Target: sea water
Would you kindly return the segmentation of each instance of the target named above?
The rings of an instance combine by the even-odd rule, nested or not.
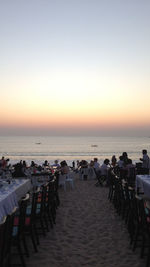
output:
[[[70,164],[73,161],[85,159],[85,160],[89,161],[96,157],[98,158],[101,164],[105,158],[111,159],[112,155],[116,155],[117,159],[125,150],[128,154],[129,158],[131,158],[134,162],[138,162],[140,157],[142,156],[142,150],[146,148],[150,156],[150,138],[146,137],[97,137],[91,136],[87,137],[83,136],[56,136],[58,137],[50,136],[0,136],[0,157],[3,156],[10,159],[10,163],[13,164],[21,160],[26,160],[29,165],[32,159],[37,163],[43,163],[46,159],[52,164],[56,159],[60,161],[65,160]]]

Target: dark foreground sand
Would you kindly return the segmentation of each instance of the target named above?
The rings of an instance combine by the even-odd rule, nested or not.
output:
[[[95,181],[81,181],[76,176],[75,183],[75,189],[71,190],[69,187],[65,193],[62,187],[59,191],[61,204],[57,211],[57,223],[54,228],[45,237],[41,237],[41,241],[38,253],[32,253],[29,259],[27,259],[27,267],[38,267],[42,266],[47,267],[76,267],[81,266],[120,267],[142,267],[145,265],[145,261],[141,260],[139,256],[139,250],[132,252],[129,242],[129,236],[123,221],[116,213],[111,203],[109,202],[107,197],[108,193],[108,188],[104,187],[98,187],[94,186]]]

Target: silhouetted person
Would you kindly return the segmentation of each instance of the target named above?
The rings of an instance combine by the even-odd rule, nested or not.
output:
[[[124,168],[128,163],[128,157],[127,152],[123,152],[122,155],[124,164]]]
[[[143,157],[139,159],[142,161],[142,174],[149,174],[150,162],[149,156],[147,154],[147,150],[145,149],[143,150],[142,151]]]

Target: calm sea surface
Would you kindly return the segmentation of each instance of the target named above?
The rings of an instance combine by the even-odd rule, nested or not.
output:
[[[111,159],[112,155],[116,155],[117,158],[121,155],[123,151],[127,152],[129,156],[134,162],[138,162],[141,155],[142,149],[147,149],[150,156],[150,138],[146,137],[82,137],[59,137],[21,136],[14,136],[10,137],[6,136],[0,136],[0,157],[3,156],[10,159],[10,163],[14,163],[20,160],[26,160],[29,164],[33,160],[38,163],[42,163],[47,159],[51,164],[56,158],[60,161],[64,159],[70,164],[73,160],[80,160],[85,159],[89,161],[95,157],[98,157],[100,164],[106,158]]]

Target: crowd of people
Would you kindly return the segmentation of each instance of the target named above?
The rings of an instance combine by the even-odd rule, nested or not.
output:
[[[32,162],[28,165],[26,161],[24,159],[22,162],[22,160],[15,164],[14,165],[8,164],[9,160],[10,159],[5,159],[5,157],[3,156],[0,161],[0,176],[5,177],[5,174],[9,171],[11,171],[13,177],[24,177],[28,176],[29,172],[33,174],[35,174],[39,172],[50,171],[52,173],[57,170],[61,172],[63,174],[65,174],[69,172],[69,167],[66,161],[64,160],[60,162],[60,165],[58,160],[55,160],[53,164],[50,164],[46,159],[42,164],[38,164],[34,162],[36,161],[30,161]]]
[[[89,175],[90,178],[95,176],[96,178],[101,177],[106,181],[106,185],[110,184],[109,183],[109,174],[112,169],[117,173],[119,173],[119,177],[124,178],[122,177],[126,177],[128,179],[132,178],[131,179],[135,178],[136,173],[141,174],[149,174],[150,170],[150,160],[146,149],[142,150],[142,156],[136,164],[135,165],[130,157],[129,159],[127,152],[123,152],[121,156],[117,159],[115,155],[112,156],[111,160],[107,159],[109,158],[104,159],[103,163],[100,165],[97,158],[95,158],[88,163],[87,161],[83,160],[79,162],[78,160],[77,164],[77,168],[80,172],[81,176],[84,180],[87,180]]]
[[[128,157],[128,156],[127,152],[123,152],[122,155],[120,155],[118,159],[114,154],[111,159],[106,158],[100,166],[98,159],[99,158],[95,158],[89,162],[85,160],[80,160],[82,161],[77,160],[77,162],[73,161],[72,166],[68,166],[67,162],[64,160],[59,163],[59,161],[55,160],[53,164],[50,164],[47,159],[41,165],[37,164],[33,161],[31,161],[30,165],[27,165],[26,161],[24,160],[17,163],[12,166],[9,159],[5,159],[4,155],[0,161],[0,175],[4,174],[8,169],[12,169],[13,171],[13,177],[23,177],[27,175],[27,171],[28,169],[32,170],[33,173],[44,170],[48,169],[52,171],[52,172],[57,169],[58,170],[63,174],[67,174],[69,171],[71,169],[80,174],[83,180],[87,180],[89,178],[95,178],[101,175],[102,176],[106,177],[106,181],[107,181],[110,168],[111,169],[115,169],[120,168],[118,169],[125,171],[128,178],[131,174],[131,171],[136,168],[139,170],[140,168],[140,173],[143,174],[149,174],[150,166],[150,160],[146,150],[144,149],[142,152],[142,156],[139,160],[141,161],[133,165],[132,159]]]

